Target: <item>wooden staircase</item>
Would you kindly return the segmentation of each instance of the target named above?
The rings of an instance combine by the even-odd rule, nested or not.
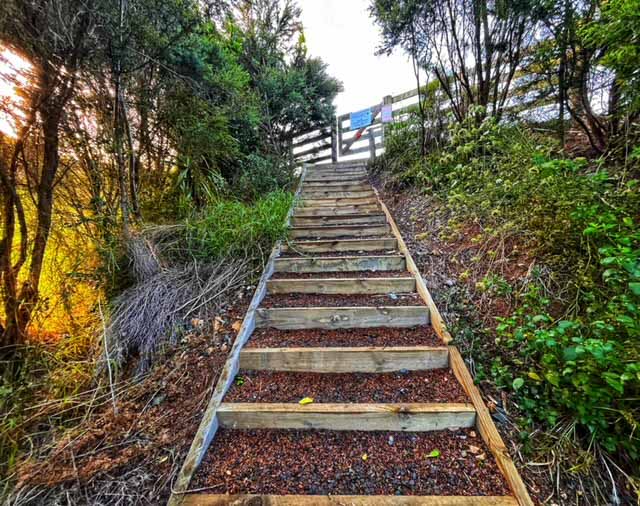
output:
[[[410,505],[533,504],[457,349],[448,344],[451,338],[389,212],[367,180],[366,166],[354,162],[328,165],[307,166],[304,170],[289,221],[290,225],[289,242],[274,249],[189,453],[175,485],[170,504],[207,505],[237,504],[304,505],[353,504],[358,505]],[[225,494],[218,490],[193,490],[192,479],[203,459],[213,458],[207,452],[218,428],[237,431],[258,429],[287,430],[426,432],[472,428],[478,432],[502,474],[512,494],[474,495],[473,483],[459,495],[321,495]],[[292,373],[385,373],[438,370],[450,369],[466,394],[467,402],[353,403],[318,402],[302,405],[297,402],[224,402],[239,371],[278,371]],[[438,346],[358,346],[244,347],[253,332],[265,328],[285,331],[313,329],[410,328],[429,324],[441,340]],[[272,297],[321,297],[355,296],[378,297],[383,303],[374,305],[274,307],[265,303]],[[418,303],[406,305],[393,304],[385,305],[384,301],[403,293],[419,295]]]

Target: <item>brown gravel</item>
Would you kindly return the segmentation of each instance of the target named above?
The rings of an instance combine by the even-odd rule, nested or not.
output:
[[[394,294],[394,297],[388,294],[352,294],[348,295],[340,294],[313,294],[295,293],[293,294],[271,294],[266,296],[262,301],[260,306],[265,308],[286,307],[345,307],[368,306],[378,307],[379,306],[414,306],[425,305],[422,299],[417,293],[404,293]]]
[[[312,397],[316,403],[361,403],[468,402],[464,391],[450,369],[436,369],[425,371],[408,371],[388,373],[323,373],[264,371],[241,371],[236,378],[245,380],[240,386],[237,380],[224,398],[226,402],[297,402],[304,397]]]
[[[224,493],[342,495],[506,495],[510,493],[490,453],[477,433],[471,429],[414,433],[347,431],[235,430],[223,429],[218,431],[213,442],[192,483],[192,488],[215,487],[215,493]],[[435,450],[439,450],[439,457],[427,457]]]
[[[405,328],[394,328],[386,327],[333,329],[308,329],[282,330],[271,328],[261,328],[254,331],[246,346],[262,348],[275,347],[316,347],[349,346],[353,347],[366,346],[443,346],[442,342],[430,325]]]
[[[304,273],[282,272],[274,272],[271,277],[274,279],[311,279],[316,278],[320,279],[357,278],[374,278],[397,277],[414,277],[409,271],[397,271],[342,271],[338,272],[334,271],[328,272],[310,272]]]

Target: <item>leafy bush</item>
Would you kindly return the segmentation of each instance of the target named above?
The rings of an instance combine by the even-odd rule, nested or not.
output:
[[[276,240],[282,238],[286,232],[285,220],[293,199],[292,194],[282,191],[274,191],[250,205],[236,200],[220,200],[210,205],[205,209],[187,220],[185,233],[189,251],[195,258],[204,260],[222,257],[228,255],[244,255],[248,253],[252,256],[258,253],[265,256]]]
[[[583,159],[565,159],[554,154],[554,143],[531,130],[515,125],[496,124],[492,119],[479,124],[472,119],[450,128],[450,145],[429,154],[423,161],[415,158],[402,178],[437,194],[456,222],[481,222],[485,235],[511,237],[550,272],[557,287],[553,293],[527,276],[515,297],[519,306],[512,315],[500,319],[496,328],[497,342],[511,351],[508,363],[497,357],[492,371],[501,386],[514,389],[529,420],[553,424],[561,418],[571,418],[592,438],[610,451],[624,450],[633,459],[640,460],[640,437],[637,431],[640,417],[640,225],[637,220],[640,198],[637,181],[602,169],[604,162],[589,163]],[[393,143],[381,163],[389,165],[409,157],[392,137]],[[489,274],[481,284],[485,288],[497,285]]]

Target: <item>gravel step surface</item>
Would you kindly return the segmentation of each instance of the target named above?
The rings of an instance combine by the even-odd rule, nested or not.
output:
[[[220,429],[217,433],[191,484],[191,488],[212,487],[210,493],[293,494],[322,495],[509,495],[508,488],[493,458],[474,429],[412,433],[348,431],[243,430]]]
[[[371,328],[321,329],[309,329],[281,330],[273,328],[261,328],[254,331],[246,345],[248,347],[268,348],[287,347],[326,347],[411,346],[441,346],[445,345],[430,325],[405,328],[375,327]]]
[[[273,403],[284,402],[296,403],[306,397],[312,398],[315,403],[414,403],[419,402],[460,403],[469,401],[462,387],[449,369],[437,369],[425,371],[411,371],[387,373],[320,373],[265,371],[240,371],[233,385],[225,397],[225,402],[262,402]]]
[[[347,307],[370,306],[376,307],[383,306],[418,306],[425,305],[421,297],[417,293],[381,294],[317,294],[294,293],[290,294],[269,294],[261,302],[260,307],[265,308],[290,307]]]

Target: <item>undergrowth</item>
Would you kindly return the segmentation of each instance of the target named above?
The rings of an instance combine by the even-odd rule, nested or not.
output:
[[[379,168],[393,171],[396,180],[416,186],[437,196],[451,218],[442,235],[444,239],[456,239],[465,226],[476,224],[481,232],[473,241],[503,245],[503,249],[483,252],[495,264],[496,257],[503,263],[524,253],[531,262],[527,273],[519,281],[509,283],[498,273],[489,272],[476,288],[513,300],[516,309],[510,314],[497,317],[492,331],[496,345],[504,350],[495,357],[491,372],[498,387],[512,390],[524,415],[523,427],[546,426],[550,428],[562,421],[574,425],[585,449],[598,444],[630,470],[640,465],[640,228],[639,146],[624,160],[568,158],[558,153],[556,142],[530,127],[516,124],[497,124],[490,118],[479,124],[472,120],[450,127],[448,143],[421,158],[416,148],[415,129],[409,124],[395,125],[386,139],[386,153],[377,163]]]

